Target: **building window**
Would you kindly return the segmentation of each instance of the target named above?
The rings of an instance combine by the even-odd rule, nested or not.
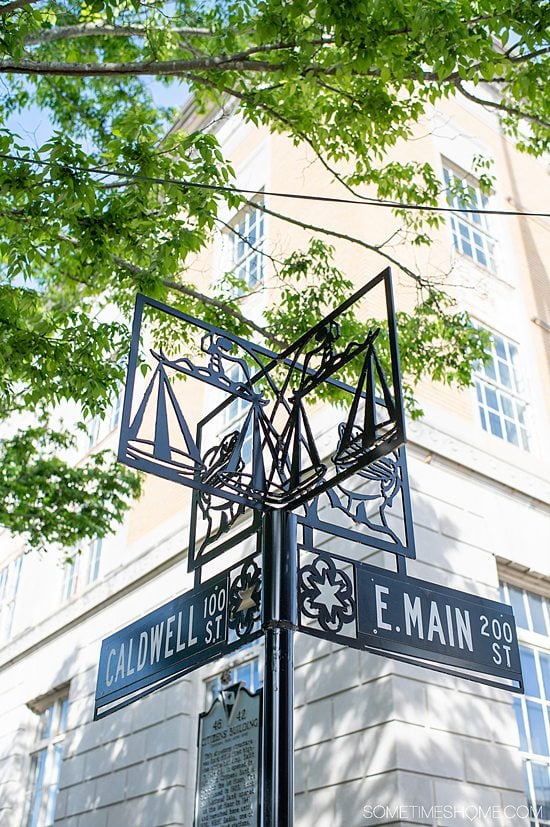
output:
[[[263,281],[263,253],[265,238],[265,220],[263,211],[258,207],[251,206],[239,213],[236,218],[231,224],[231,231],[225,234],[225,241],[228,246],[228,257],[227,268],[240,283],[239,291],[245,293],[258,287]]]
[[[235,431],[239,431],[244,427],[247,414],[250,412],[251,406],[249,401],[235,395],[222,411],[220,438]],[[251,417],[248,422],[247,431],[241,448],[240,455],[245,464],[251,461],[252,453],[252,444],[253,422]],[[245,382],[247,378],[241,365],[235,363],[226,369],[226,376],[235,382]]]
[[[68,689],[67,687],[57,693],[56,697],[45,702],[38,701],[28,705],[37,716],[37,728],[35,744],[31,753],[30,780],[25,827],[50,827],[54,821],[62,759],[63,744],[67,723],[68,703]]]
[[[464,212],[464,211],[478,208],[482,210],[488,208],[489,202],[488,196],[482,193],[478,183],[465,173],[461,174],[445,166],[443,172],[448,204],[455,210],[450,215],[454,249],[467,256],[477,263],[493,271],[496,270],[494,257],[495,241],[491,229],[488,216],[480,212]]]
[[[88,433],[89,440],[88,447],[90,449],[100,442],[109,434],[118,427],[120,420],[122,408],[122,392],[120,392],[113,403],[106,411],[104,415],[99,415],[94,417],[89,424]]]
[[[23,556],[20,556],[0,570],[0,640],[4,641],[9,640],[12,634],[17,595],[19,586]]]
[[[215,677],[209,678],[206,682],[206,695],[207,709],[215,701],[221,689],[242,681],[246,688],[251,692],[256,691],[262,684],[259,658],[255,657],[245,662],[228,668]]]
[[[63,577],[61,597],[62,601],[66,601],[75,595],[77,591],[85,585],[93,583],[99,577],[101,570],[103,539],[97,538],[82,548],[78,548],[73,551],[71,561],[64,562],[63,569]]]
[[[62,598],[63,601],[69,600],[76,592],[78,578],[78,574],[80,562],[80,551],[75,551],[71,562],[65,562],[63,569]]]
[[[532,811],[530,822],[531,827],[542,827],[550,824],[550,602],[541,595],[503,583],[501,587],[503,600],[512,605],[517,625],[525,694],[514,699],[514,704],[520,739],[520,749],[523,761],[525,789]]]
[[[89,544],[88,551],[87,579],[87,583],[91,583],[99,577],[101,563],[102,549],[102,544],[103,542],[101,538],[97,538]]]
[[[519,367],[518,349],[515,344],[496,333],[491,333],[490,359],[483,365],[478,366],[475,381],[479,412],[483,429],[498,437],[526,450],[530,449],[529,445],[526,415],[526,404],[523,399]]]

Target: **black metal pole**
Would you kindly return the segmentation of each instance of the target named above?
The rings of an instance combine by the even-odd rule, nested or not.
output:
[[[297,564],[296,537],[296,520],[293,514],[282,511],[267,511],[264,516],[262,531],[263,561],[263,616],[265,651],[263,722],[262,773],[263,795],[262,818],[263,827],[293,827],[294,819],[293,710],[293,630],[296,624],[297,603],[296,598]]]

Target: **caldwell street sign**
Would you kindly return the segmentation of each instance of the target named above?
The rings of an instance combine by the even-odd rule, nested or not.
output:
[[[299,629],[304,632],[356,648],[394,657],[419,665],[473,679],[483,678],[484,683],[522,692],[523,688],[517,637],[511,606],[369,565],[320,552],[301,549],[299,575]]]
[[[179,677],[251,641],[260,635],[260,606],[261,572],[257,561],[251,557],[155,610],[107,638],[102,642],[95,700],[95,719],[101,718]]]

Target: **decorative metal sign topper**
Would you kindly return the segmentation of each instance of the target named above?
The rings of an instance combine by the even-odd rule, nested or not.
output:
[[[225,550],[224,535],[251,508],[252,529],[240,529],[243,538],[259,527],[252,513],[268,508],[298,510],[300,522],[316,530],[338,535],[407,556],[415,556],[405,460],[400,448],[405,439],[396,329],[390,269],[378,275],[286,349],[279,354],[141,295],[137,297],[120,440],[119,461],[194,489],[189,565],[193,569]],[[313,430],[306,403],[331,395],[338,398],[330,425],[321,435]],[[140,348],[148,326],[166,330],[166,344],[141,353]],[[371,319],[375,313],[386,316],[380,324],[365,323],[358,341],[342,343],[345,329],[362,330],[356,318]],[[182,341],[201,344],[193,355],[181,355]],[[393,506],[403,528],[400,534],[387,520]],[[140,367],[148,374],[145,384],[138,379]]]

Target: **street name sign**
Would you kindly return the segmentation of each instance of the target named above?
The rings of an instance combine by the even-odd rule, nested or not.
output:
[[[98,719],[130,703],[175,679],[255,639],[261,634],[260,618],[261,570],[257,557],[252,556],[160,607],[102,641],[96,690],[94,719]]]
[[[195,813],[195,827],[260,827],[260,788],[261,707],[261,690],[252,694],[240,684],[236,684],[221,691],[209,711],[199,716],[197,774]]]
[[[323,553],[301,548],[300,553],[299,578],[299,629],[304,632],[355,648],[389,656],[422,666],[520,692],[523,687],[516,629],[511,606],[366,564]]]

